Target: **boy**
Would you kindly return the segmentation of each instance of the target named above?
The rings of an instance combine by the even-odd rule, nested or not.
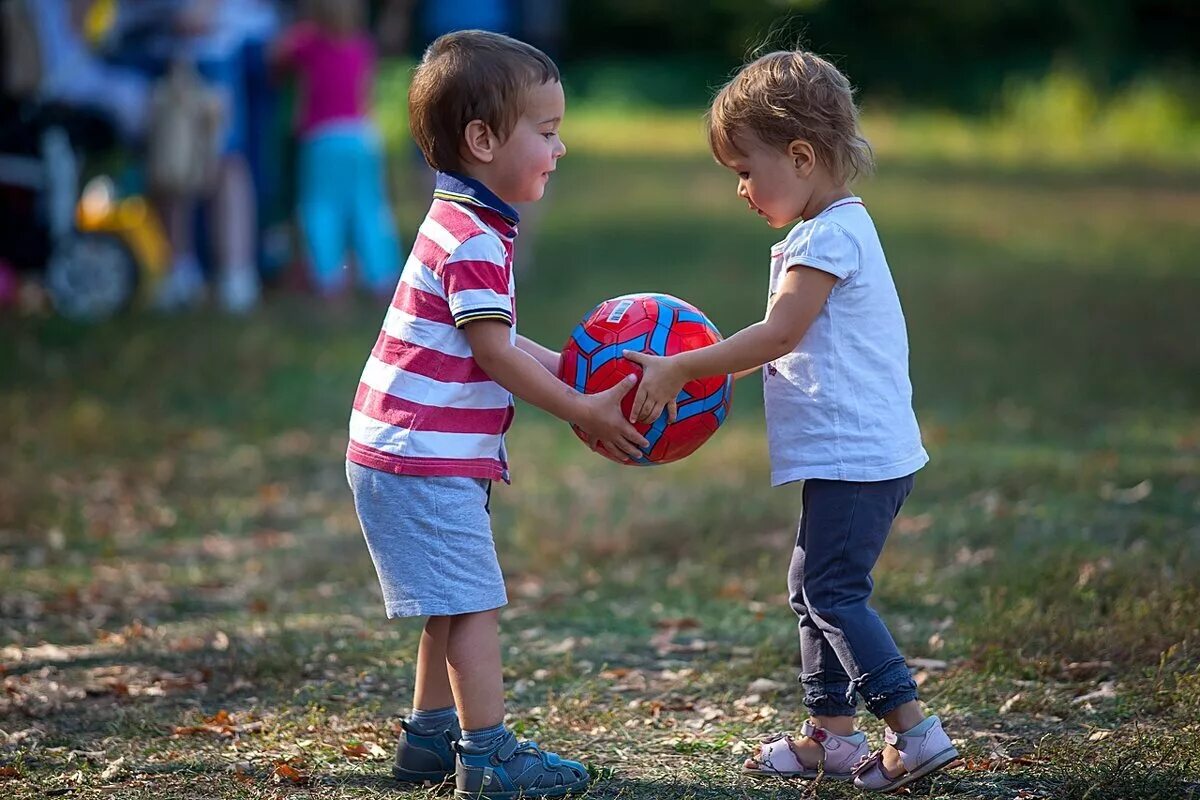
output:
[[[351,418],[347,470],[360,522],[382,587],[388,616],[428,616],[418,651],[412,715],[404,720],[393,773],[406,781],[440,780],[456,772],[456,797],[488,798],[559,796],[588,786],[585,767],[519,741],[503,726],[504,704],[497,612],[507,601],[492,539],[488,509],[491,481],[508,478],[503,436],[513,418],[512,394],[580,427],[612,453],[634,456],[648,443],[621,414],[619,400],[633,385],[632,379],[596,396],[581,395],[555,378],[559,355],[515,333],[513,250],[518,216],[511,204],[538,200],[565,149],[558,134],[565,107],[557,66],[538,49],[499,34],[465,30],[443,36],[430,45],[416,71],[409,93],[410,127],[426,159],[438,172],[433,203],[418,233],[381,332],[359,384]]]

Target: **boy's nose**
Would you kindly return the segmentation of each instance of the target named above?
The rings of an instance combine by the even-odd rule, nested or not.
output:
[[[743,199],[749,199],[748,192],[747,188],[743,182],[739,181],[737,188],[737,196]]]
[[[558,143],[558,146],[554,154],[555,159],[562,157],[567,151],[565,143],[560,139]]]

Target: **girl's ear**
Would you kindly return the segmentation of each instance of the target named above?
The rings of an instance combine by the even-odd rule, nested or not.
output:
[[[476,119],[468,122],[464,130],[463,146],[470,159],[478,163],[490,163],[494,158],[496,149],[499,143],[488,125],[481,120]]]
[[[787,151],[797,173],[801,177],[807,178],[812,172],[816,165],[815,151],[809,142],[798,138],[790,143]]]

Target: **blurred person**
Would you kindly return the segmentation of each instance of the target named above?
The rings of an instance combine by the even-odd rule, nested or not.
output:
[[[938,717],[923,714],[916,685],[887,627],[868,603],[873,587],[871,575],[894,520],[913,487],[915,472],[929,462],[912,406],[905,321],[892,276],[871,217],[848,183],[872,167],[871,148],[861,134],[850,82],[834,65],[811,52],[771,52],[743,68],[716,96],[709,112],[709,139],[715,158],[737,176],[737,196],[772,228],[794,227],[771,251],[769,295],[765,319],[712,346],[665,358],[629,351],[624,355],[644,368],[629,420],[653,421],[665,410],[674,422],[676,398],[686,381],[734,372],[739,378],[762,370],[773,486],[803,480],[803,509],[788,578],[792,609],[798,614],[805,704],[811,715],[797,739],[785,733],[768,738],[743,765],[743,773],[758,777],[849,779],[860,789],[891,792],[950,763],[958,756]],[[884,748],[872,753],[854,721],[859,694],[872,714],[886,721]]]
[[[216,273],[216,292],[219,305],[230,313],[243,313],[257,306],[261,290],[257,265],[257,208],[252,174],[246,156],[246,115],[241,51],[247,35],[245,12],[253,0],[121,0],[117,13],[117,30],[126,58],[152,78],[161,78],[172,64],[191,64],[214,93],[220,106],[220,124],[216,146],[219,156],[211,172],[195,185],[150,187],[165,221],[174,254],[172,269],[156,301],[160,308],[169,309],[194,304],[204,292],[204,277],[196,247],[196,203],[206,199]],[[159,103],[159,127],[182,129],[163,120],[173,113],[172,103]]]
[[[298,214],[313,286],[320,295],[335,295],[347,287],[343,267],[348,249],[354,253],[360,283],[375,295],[388,295],[394,288],[399,272],[395,225],[386,194],[386,166],[380,137],[369,117],[375,70],[374,48],[362,28],[364,9],[362,0],[311,0],[310,19],[288,29],[272,47],[271,59],[278,67],[295,71],[299,77],[297,128],[299,133]]]
[[[590,780],[584,767],[519,739],[507,728],[498,623],[507,595],[493,539],[489,508],[492,481],[509,479],[504,437],[513,417],[513,395],[577,425],[615,454],[637,454],[648,442],[623,418],[619,402],[634,384],[627,380],[603,393],[583,396],[557,379],[558,354],[517,334],[513,262],[519,216],[512,203],[538,201],[566,148],[558,135],[565,103],[557,65],[537,49],[497,33],[466,31],[446,35],[432,43],[414,74],[409,93],[410,128],[426,159],[438,171],[432,204],[419,229],[376,344],[363,371],[351,413],[346,468],[358,518],[381,585],[388,617],[427,617],[418,650],[412,713],[403,720],[393,771],[399,780],[439,782],[454,772],[457,797],[493,799],[558,796],[586,789]]]
[[[79,23],[91,3],[68,0],[11,0],[21,5],[32,21],[40,70],[37,92],[41,100],[98,112],[113,123],[120,138],[129,143],[138,143],[145,134],[150,87],[144,76],[135,71],[108,64],[92,52],[85,41]]]

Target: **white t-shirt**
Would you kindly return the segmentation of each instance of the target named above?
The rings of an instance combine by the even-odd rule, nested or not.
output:
[[[830,273],[838,279],[826,303],[795,350],[764,367],[764,394],[773,486],[810,478],[876,482],[910,475],[928,462],[912,406],[906,328],[898,296],[876,229],[860,198],[841,199],[812,219],[800,223],[771,250],[770,306],[788,269],[803,265]]]

